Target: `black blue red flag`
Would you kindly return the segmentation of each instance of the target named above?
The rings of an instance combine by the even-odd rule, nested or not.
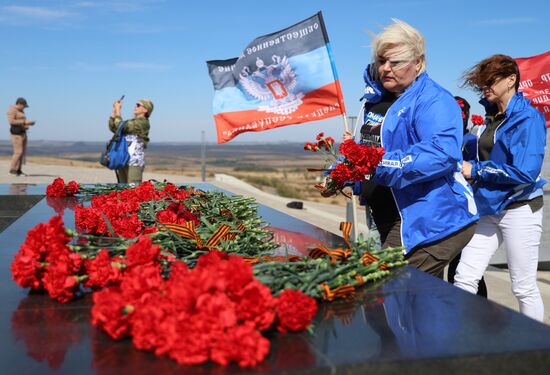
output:
[[[209,73],[215,89],[213,104],[213,112],[217,128],[218,143],[227,142],[242,132],[262,131],[278,127],[323,119],[344,114],[345,110],[339,82],[331,52],[331,48],[321,12],[292,26],[276,32],[256,38],[244,49],[240,57],[226,60],[215,60],[207,62]]]

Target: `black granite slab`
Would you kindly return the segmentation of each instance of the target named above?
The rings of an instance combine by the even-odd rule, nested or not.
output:
[[[516,312],[474,295],[468,294],[442,281],[409,267],[404,267],[389,279],[363,287],[353,301],[321,304],[315,320],[315,333],[285,334],[270,333],[271,351],[265,362],[255,368],[241,369],[234,365],[223,367],[209,364],[201,366],[181,366],[169,359],[134,349],[129,340],[114,341],[89,323],[91,298],[87,297],[67,304],[60,304],[41,294],[33,294],[17,286],[11,279],[9,268],[13,255],[24,240],[27,231],[38,223],[46,221],[56,213],[44,198],[0,234],[0,374],[229,374],[243,373],[390,374],[550,374],[550,327],[530,319]],[[324,241],[340,242],[339,238],[301,221],[267,207],[260,207],[260,214],[280,231],[281,238],[291,238],[294,248],[299,239],[297,233],[303,233],[304,243],[320,238]],[[71,226],[74,221],[72,211],[67,209],[64,214],[65,225]],[[0,194],[10,188],[0,187]],[[200,186],[208,190],[212,186]]]

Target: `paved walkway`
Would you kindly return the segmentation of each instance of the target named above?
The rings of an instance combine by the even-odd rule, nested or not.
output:
[[[346,207],[331,205],[314,202],[303,202],[304,206],[302,210],[288,208],[286,204],[293,200],[266,193],[244,182],[227,175],[217,175],[215,179],[205,181],[223,189],[241,195],[254,197],[260,203],[310,223],[333,233],[339,234],[339,223],[346,218]],[[113,172],[105,168],[91,168],[27,163],[23,169],[28,176],[16,176],[8,174],[9,166],[8,160],[0,159],[0,184],[22,183],[27,184],[47,184],[57,177],[61,177],[66,181],[74,180],[81,183],[113,183],[117,180]],[[508,271],[490,267],[485,274],[485,278],[489,293],[489,299],[512,309],[518,310],[518,304],[511,291],[509,275]],[[550,271],[539,271],[537,275],[539,287],[546,307],[545,312],[545,323],[550,325]],[[200,179],[183,175],[152,173],[145,169],[144,179],[166,180],[177,184],[200,182]],[[358,210],[359,232],[367,233],[364,210]]]

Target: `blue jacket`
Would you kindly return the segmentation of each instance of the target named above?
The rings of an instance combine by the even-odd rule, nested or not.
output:
[[[374,182],[391,188],[396,204],[401,216],[401,231],[402,243],[409,251],[418,245],[427,244],[443,238],[478,220],[477,210],[471,189],[460,173],[460,166],[462,162],[463,123],[460,109],[452,95],[428,77],[427,73],[422,73],[400,97],[389,108],[381,128],[381,142],[386,152],[373,177]]]
[[[546,125],[543,115],[529,104],[529,100],[523,98],[523,93],[516,93],[510,100],[507,107],[504,121],[498,127],[495,132],[493,148],[488,161],[478,161],[472,160],[472,177],[474,181],[474,196],[481,216],[499,214],[509,204],[515,201],[531,199],[543,194],[542,187],[546,182],[540,175],[546,144]]]
[[[464,133],[463,138],[462,155],[464,160],[469,160],[476,159],[477,157],[477,136],[474,134],[469,132],[465,134]]]

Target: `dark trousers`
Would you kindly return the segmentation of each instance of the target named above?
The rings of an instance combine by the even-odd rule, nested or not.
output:
[[[444,275],[444,269],[462,250],[469,242],[475,233],[476,223],[472,223],[451,234],[444,238],[428,244],[419,245],[408,252],[405,258],[411,266],[437,277],[443,279]],[[402,246],[400,232],[401,222],[396,222],[387,233],[381,233],[382,247],[385,248]]]

